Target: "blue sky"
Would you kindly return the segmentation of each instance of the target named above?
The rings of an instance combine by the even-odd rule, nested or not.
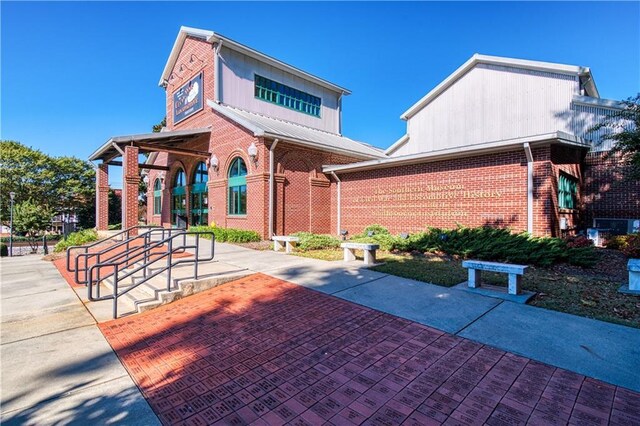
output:
[[[405,132],[405,124],[398,116],[475,53],[590,66],[602,97],[622,100],[640,91],[640,3],[547,2],[537,3],[288,3],[148,2],[134,3],[60,2],[40,3],[1,2],[1,80],[1,138],[17,140],[53,155],[74,155],[83,159],[111,136],[146,132],[165,115],[165,95],[157,83],[180,25],[210,29],[354,91],[344,100],[343,131],[346,136],[386,148]]]

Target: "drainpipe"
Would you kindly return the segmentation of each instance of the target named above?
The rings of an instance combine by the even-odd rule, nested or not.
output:
[[[274,152],[277,145],[280,139],[275,139],[271,145],[269,149],[269,168],[270,166],[269,179],[269,238],[275,234],[273,232],[274,228],[274,165]]]
[[[527,231],[529,234],[533,234],[533,164],[533,157],[531,149],[529,143],[524,143],[524,148],[527,160]]]
[[[335,172],[332,171],[331,173],[334,178],[336,179],[337,183],[337,235],[339,236],[341,233],[341,181],[338,177]]]
[[[214,102],[220,103],[219,96],[219,54],[222,44],[222,40],[219,40],[216,45],[214,49]]]
[[[340,136],[342,134],[341,129],[342,131],[342,100],[344,93],[345,92],[341,92],[338,98],[338,110],[339,108],[338,121],[337,132]]]

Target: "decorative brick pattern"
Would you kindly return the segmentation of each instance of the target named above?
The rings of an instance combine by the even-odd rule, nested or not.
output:
[[[108,172],[108,164],[100,164],[96,169],[96,230],[108,230],[108,195],[109,191]]]
[[[122,167],[123,171],[122,213],[122,229],[126,229],[138,225],[138,202],[140,175],[138,165],[139,148],[134,146],[126,146],[124,149],[123,163]]]
[[[242,424],[417,425],[458,424],[640,424],[640,394],[452,335],[403,319],[284,282],[259,273],[142,314],[100,324],[100,328],[163,423],[167,425]]]

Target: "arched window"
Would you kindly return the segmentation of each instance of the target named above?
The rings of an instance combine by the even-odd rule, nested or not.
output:
[[[153,214],[156,215],[160,215],[161,213],[162,207],[161,198],[162,194],[161,183],[160,179],[156,178],[154,182],[153,203]]]
[[[228,177],[228,215],[246,215],[247,209],[247,191],[246,180],[247,170],[245,162],[239,157],[236,157],[233,161],[229,170]]]
[[[186,186],[185,173],[183,169],[179,169],[174,179],[172,190],[172,223],[181,227],[187,227],[186,218]]]
[[[208,194],[207,189],[208,173],[206,164],[203,162],[199,162],[195,169],[192,181],[191,194],[191,225],[208,225]]]

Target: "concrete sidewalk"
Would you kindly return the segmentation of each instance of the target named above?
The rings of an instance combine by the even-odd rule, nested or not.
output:
[[[156,425],[159,421],[97,327],[94,320],[51,262],[42,261],[40,255],[3,258],[0,262],[1,273],[0,292],[1,313],[1,362],[2,384],[0,395],[1,406],[0,423],[8,425],[39,424],[125,424]]]
[[[215,259],[231,266],[264,273],[312,289],[423,324],[485,344],[636,391],[640,391],[640,376],[635,362],[640,358],[640,329],[628,327],[488,297],[453,288],[447,288],[380,273],[364,268],[362,262],[329,262],[268,251],[257,251],[217,242]]]

